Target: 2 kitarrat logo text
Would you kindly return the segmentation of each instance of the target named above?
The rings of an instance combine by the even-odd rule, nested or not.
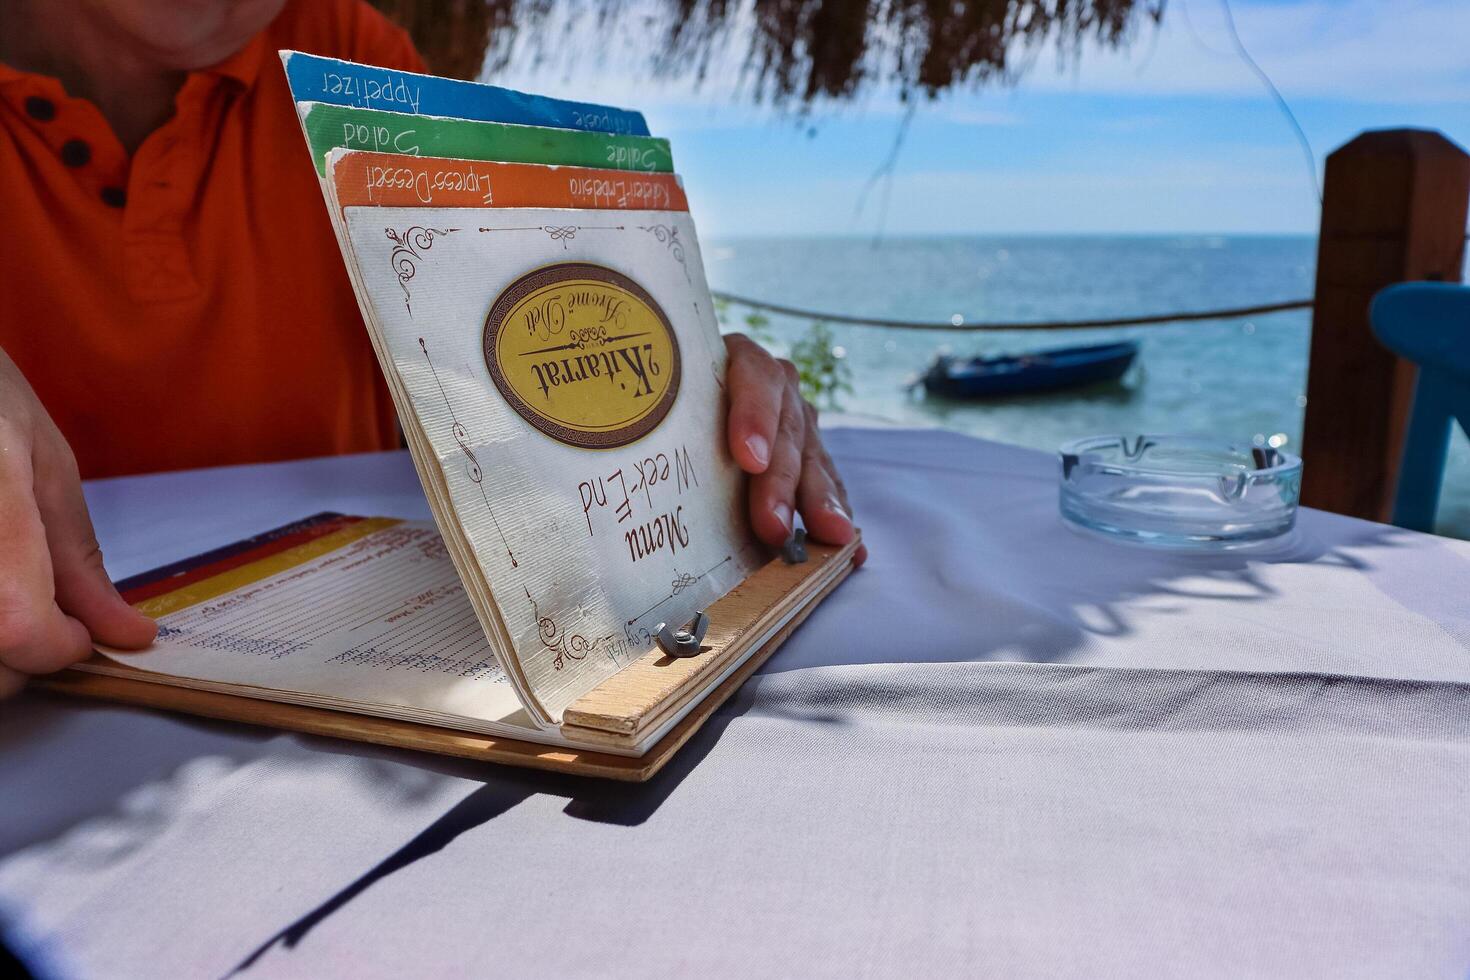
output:
[[[541,432],[565,444],[588,449],[609,449],[633,442],[654,430],[668,413],[678,392],[681,369],[678,343],[669,320],[654,298],[634,280],[613,270],[589,263],[562,263],[535,270],[512,283],[492,304],[484,330],[484,354],[493,382],[515,411]]]

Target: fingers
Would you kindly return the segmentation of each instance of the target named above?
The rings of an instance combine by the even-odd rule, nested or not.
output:
[[[27,679],[27,675],[4,666],[0,663],[0,701],[19,692],[24,686]]]
[[[752,477],[750,483],[750,516],[756,536],[769,545],[779,547],[792,533],[798,485],[801,480],[806,427],[803,404],[793,377],[788,377],[784,369],[776,369],[786,381],[783,387],[781,406],[769,465],[764,471]]]
[[[730,403],[727,425],[727,436],[730,452],[742,469],[751,474],[763,474],[770,464],[777,439],[787,378],[775,359],[757,344],[739,333],[725,336],[728,353],[727,381]]]
[[[38,453],[37,505],[44,525],[54,571],[56,605],[83,625],[97,642],[131,650],[148,645],[156,634],[156,622],[131,607],[123,600],[107,575],[70,451],[63,453]]]
[[[45,673],[61,669],[88,656],[92,647],[86,630],[78,621],[63,614],[56,604],[51,562],[44,527],[34,499],[32,470],[27,453],[15,451],[12,443],[5,443],[0,458],[0,661],[10,672]],[[7,674],[6,687],[15,683]]]
[[[94,639],[120,646],[145,646],[155,634],[152,622],[126,605],[106,577],[82,493],[76,464],[65,441],[13,363],[0,350],[0,697],[18,690],[27,675],[56,671],[89,656]]]
[[[743,470],[752,474],[749,496],[750,518],[757,537],[770,546],[779,546],[792,534],[795,513],[800,513],[808,533],[817,541],[838,545],[848,544],[856,533],[845,488],[837,470],[821,442],[815,409],[801,396],[799,377],[791,362],[776,359],[744,335],[732,334],[725,338],[730,357],[727,372],[730,407],[726,431],[731,453]],[[853,561],[860,565],[867,556],[866,547],[860,545]]]
[[[846,544],[853,536],[854,532],[845,497],[817,431],[815,409],[803,403],[805,433],[803,449],[802,468],[797,500],[799,509],[808,532],[813,538],[826,543],[839,545]]]
[[[856,535],[845,487],[835,466],[822,443],[817,425],[817,410],[808,403],[803,402],[806,428],[803,451],[802,473],[798,489],[798,508],[808,532],[815,540],[834,545],[845,545]],[[866,546],[860,544],[854,558],[855,564],[861,565],[866,558]]]

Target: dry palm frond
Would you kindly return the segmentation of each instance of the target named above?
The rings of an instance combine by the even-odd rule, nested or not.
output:
[[[1139,20],[1160,21],[1166,0],[561,0],[371,0],[410,32],[433,72],[475,78],[485,65],[502,68],[513,55],[538,59],[544,53],[536,35],[553,15],[590,17],[602,25],[627,14],[655,26],[657,42],[648,58],[649,70],[663,76],[703,78],[713,56],[727,52],[731,43],[746,46],[744,65],[757,99],[781,103],[851,98],[866,85],[891,84],[905,97],[920,93],[930,95],[965,84],[1012,80],[1019,72],[1016,53],[1051,43],[1072,56],[1089,40],[1114,47],[1127,41]]]

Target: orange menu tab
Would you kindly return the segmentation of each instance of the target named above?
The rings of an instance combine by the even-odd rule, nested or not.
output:
[[[409,156],[363,151],[336,151],[328,163],[339,206],[517,207],[688,211],[688,202],[675,174],[637,172]]]

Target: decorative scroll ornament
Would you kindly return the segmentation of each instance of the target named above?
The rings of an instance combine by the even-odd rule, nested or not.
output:
[[[535,226],[496,228],[481,227],[477,230],[482,233],[526,231],[538,231],[547,235],[551,241],[561,243],[564,250],[568,248],[567,242],[575,240],[579,232],[593,230],[598,231],[625,230],[626,226],[592,226],[570,225],[562,226],[550,225]]]
[[[461,230],[456,228],[437,229],[420,226],[412,226],[400,233],[391,228],[385,229],[385,235],[395,245],[389,257],[405,299],[405,306],[411,316],[411,295],[408,283],[416,276],[418,265],[437,237],[444,236]]]
[[[690,279],[682,240],[678,236],[678,229],[665,224],[656,224],[648,226],[636,226],[641,230],[651,233],[658,242],[666,246],[670,254],[680,265],[688,282]]]
[[[519,563],[510,546],[493,508],[489,503],[488,495],[483,484],[484,473],[476,455],[469,444],[467,430],[459,421],[435,368],[424,338],[420,337],[418,343],[450,415],[452,436],[464,456],[466,476],[479,488],[485,508],[514,568],[519,568]]]
[[[727,563],[733,560],[733,556],[727,555],[724,559],[697,575],[686,572],[681,572],[676,568],[670,584],[670,592],[652,606],[627,621],[627,626],[632,626],[670,600],[681,594],[701,581]]]
[[[533,607],[533,615],[537,624],[539,639],[544,647],[555,654],[552,664],[555,670],[563,669],[567,659],[578,661],[584,660],[588,654],[598,651],[602,645],[614,639],[612,634],[590,640],[580,634],[567,634],[552,616],[543,616],[536,601],[529,591],[523,587],[523,591]]]

